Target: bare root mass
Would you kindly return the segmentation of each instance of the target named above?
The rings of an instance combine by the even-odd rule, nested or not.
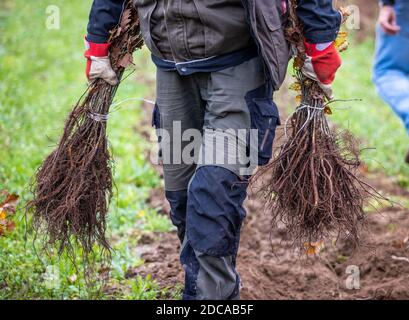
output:
[[[253,179],[262,181],[261,193],[272,216],[274,226],[279,222],[283,222],[292,239],[294,248],[306,248],[313,243],[320,242],[333,236],[342,234],[353,239],[359,245],[359,235],[365,221],[364,202],[367,197],[381,197],[373,188],[361,180],[357,175],[357,170],[360,165],[358,143],[349,133],[337,134],[330,129],[325,114],[330,110],[325,103],[325,96],[316,82],[305,77],[300,71],[305,60],[304,39],[302,33],[302,27],[295,13],[295,1],[291,1],[292,3],[289,20],[289,25],[286,31],[287,38],[297,52],[294,64],[297,81],[301,90],[301,103],[285,124],[286,140],[282,146],[277,157],[269,164],[258,171]]]
[[[278,157],[272,162],[257,172],[256,178],[263,176],[262,194],[272,215],[274,223],[283,222],[293,240],[296,247],[303,247],[311,243],[319,242],[336,234],[343,234],[353,239],[357,245],[359,241],[359,232],[365,221],[364,200],[369,196],[377,196],[376,191],[370,186],[358,178],[357,173],[360,163],[358,145],[352,136],[347,133],[337,136],[331,133],[324,111],[322,99],[311,99],[310,88],[304,88],[303,102],[289,120],[290,133],[287,140],[281,148]]]
[[[118,86],[112,86],[102,80],[98,80],[91,83],[87,91],[74,108],[66,121],[63,135],[57,147],[46,159],[37,172],[32,187],[34,198],[28,205],[28,209],[33,213],[33,225],[35,230],[44,232],[45,238],[44,248],[47,249],[49,244],[58,246],[60,255],[68,248],[68,253],[75,261],[74,244],[79,244],[84,257],[88,258],[95,244],[99,244],[106,252],[110,253],[110,246],[106,236],[108,206],[112,195],[113,180],[112,175],[112,162],[108,148],[108,143],[106,131],[106,123],[110,107]],[[127,1],[120,23],[111,33],[110,59],[113,67],[120,79],[124,70],[132,61],[132,53],[142,45],[137,14],[131,1]]]

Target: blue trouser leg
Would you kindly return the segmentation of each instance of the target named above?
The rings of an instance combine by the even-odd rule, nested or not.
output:
[[[400,71],[394,70],[389,71],[385,71],[382,76],[378,76],[375,80],[375,83],[378,91],[383,100],[387,103],[402,120],[409,135],[409,75],[404,74]],[[408,58],[409,61],[409,55]]]
[[[395,6],[397,22],[401,29],[399,33],[395,35],[386,35],[378,25],[376,31],[376,51],[374,65],[374,82],[381,97],[393,110],[402,120],[409,135],[409,1],[403,0],[395,0]]]

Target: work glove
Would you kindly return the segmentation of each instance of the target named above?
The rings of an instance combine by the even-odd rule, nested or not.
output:
[[[341,65],[341,60],[337,50],[335,47],[333,42],[321,44],[312,44],[305,42],[306,59],[302,69],[302,73],[309,78],[315,80],[322,89],[328,99],[333,99],[332,84],[335,78],[335,73]]]
[[[118,79],[115,72],[113,70],[108,56],[110,43],[96,43],[90,42],[85,39],[86,50],[84,55],[87,59],[86,70],[86,75],[89,81],[91,81],[100,78],[104,80],[108,83],[113,86],[118,84]]]

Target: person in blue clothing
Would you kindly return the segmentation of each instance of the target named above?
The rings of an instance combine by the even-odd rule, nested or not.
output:
[[[383,99],[394,111],[401,119],[409,135],[409,1],[405,0],[381,0],[380,7],[379,21],[376,32],[377,36],[376,43],[376,50],[374,66],[374,82],[380,95]],[[409,149],[404,160],[409,164]]]
[[[288,2],[284,0],[133,0],[138,12],[142,35],[157,68],[156,101],[152,124],[163,134],[160,139],[166,196],[171,208],[170,217],[177,230],[181,245],[180,260],[185,272],[184,299],[238,299],[241,285],[236,263],[241,227],[246,214],[243,204],[252,165],[245,161],[250,150],[256,149],[256,165],[266,165],[270,159],[276,126],[280,124],[278,110],[273,100],[273,91],[278,90],[285,76],[291,50],[285,39],[283,30],[288,14]],[[332,5],[332,0],[297,0],[297,15],[303,23],[307,58],[303,70],[306,75],[319,83],[328,97],[332,96],[331,85],[341,62],[334,43],[343,17]],[[93,0],[86,39],[87,75],[90,81],[101,78],[114,86],[118,81],[109,63],[109,32],[119,21],[125,0]],[[193,156],[193,161],[186,160],[186,156]],[[187,133],[199,132],[199,137]],[[214,147],[214,141],[222,141]]]

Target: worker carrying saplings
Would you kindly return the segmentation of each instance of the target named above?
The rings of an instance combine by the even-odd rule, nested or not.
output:
[[[180,260],[185,272],[184,299],[238,299],[241,283],[236,268],[236,260],[242,223],[246,213],[243,205],[249,178],[255,165],[266,165],[271,158],[275,129],[280,123],[277,107],[273,101],[273,91],[278,90],[285,76],[290,55],[289,46],[285,39],[283,30],[288,14],[288,1],[277,0],[133,0],[139,14],[141,31],[146,45],[152,53],[152,59],[157,68],[156,101],[153,117],[153,124],[163,136],[160,140],[166,196],[171,208],[170,216],[181,242]],[[332,7],[332,0],[298,0],[297,14],[304,27],[305,43],[307,58],[303,70],[304,74],[318,82],[328,97],[332,96],[331,85],[341,61],[333,43],[337,35],[343,16]],[[118,81],[109,63],[109,31],[118,24],[123,8],[124,0],[93,0],[86,40],[87,75],[90,80],[101,78],[113,85]]]

